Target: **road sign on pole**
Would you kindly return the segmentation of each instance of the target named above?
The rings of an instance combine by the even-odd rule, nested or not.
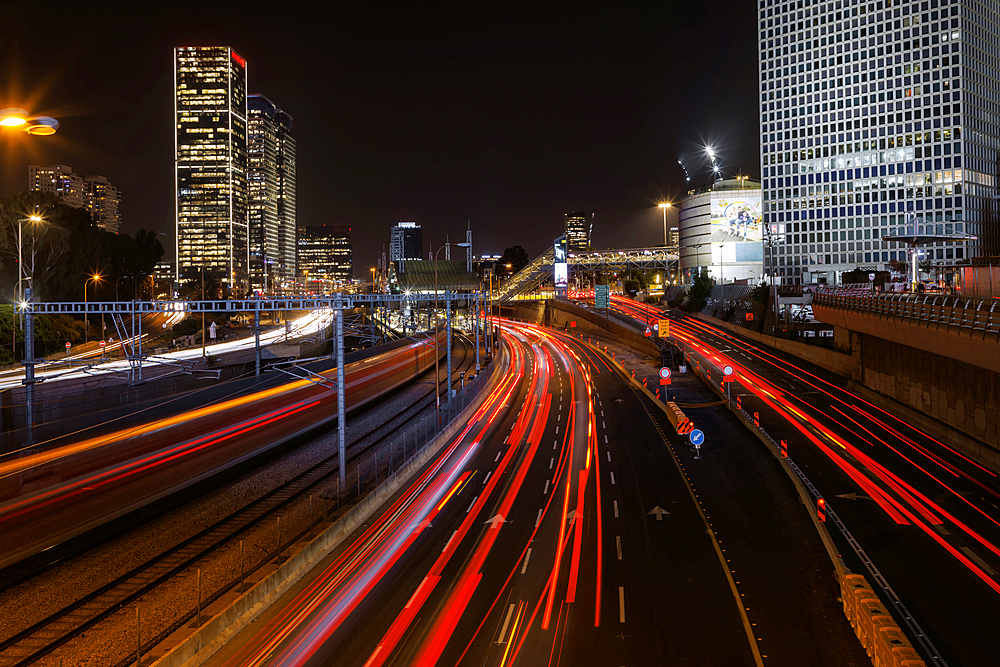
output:
[[[658,328],[658,334],[660,338],[664,338],[669,337],[669,320],[665,319],[662,319],[657,322]]]
[[[700,449],[705,439],[703,432],[698,429],[694,429],[689,434],[689,440],[694,445],[696,452],[695,459],[700,459]]]
[[[659,371],[660,385],[667,385],[671,384],[671,370],[667,367],[662,367]]]
[[[723,382],[732,382],[733,380],[734,368],[730,365],[726,365],[723,369]]]
[[[610,285],[595,285],[595,308],[609,308],[610,304]]]

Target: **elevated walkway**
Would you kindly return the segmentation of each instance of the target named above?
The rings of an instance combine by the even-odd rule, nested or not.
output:
[[[642,270],[662,270],[666,272],[677,267],[678,255],[675,249],[655,247],[649,248],[614,249],[570,253],[567,261],[570,272],[603,272],[622,271],[631,269]],[[553,275],[554,249],[550,248],[513,276],[499,290],[499,302],[505,302],[536,289]]]

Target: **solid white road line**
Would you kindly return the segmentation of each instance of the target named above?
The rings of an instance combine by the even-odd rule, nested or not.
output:
[[[523,564],[521,570],[521,575],[525,574],[528,564],[532,550],[530,546],[526,553]]]

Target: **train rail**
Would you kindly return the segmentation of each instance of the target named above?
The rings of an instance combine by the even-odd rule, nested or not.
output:
[[[119,610],[189,569],[213,553],[236,543],[252,528],[302,502],[335,479],[339,471],[338,455],[332,454],[205,529],[26,628],[0,642],[0,667],[19,667],[29,665],[93,627]],[[390,420],[352,439],[347,460],[348,466],[374,451],[397,430],[414,420],[434,404],[433,388],[429,388],[407,408]],[[242,586],[246,576],[281,555],[282,544],[277,544],[274,549],[264,554],[252,569],[221,588],[202,602],[207,605],[233,588]],[[475,352],[467,339],[455,336],[463,348],[462,358],[448,386],[456,386],[466,372],[474,367]],[[191,610],[158,635],[147,640],[145,644],[151,647],[192,619],[197,611]],[[302,537],[302,533],[289,535],[283,544],[289,544]],[[353,493],[344,498],[337,503],[353,500]],[[122,660],[123,665],[131,664],[134,658]],[[310,516],[309,532],[315,527]]]

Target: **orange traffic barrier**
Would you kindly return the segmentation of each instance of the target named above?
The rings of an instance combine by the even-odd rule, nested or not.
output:
[[[667,402],[666,405],[668,419],[674,427],[677,434],[682,435],[690,433],[694,428],[693,422],[685,416],[683,412],[677,406],[675,402]]]
[[[788,445],[787,440],[781,440],[780,445],[781,457],[787,459],[788,457]]]
[[[645,377],[643,377],[642,382],[644,388],[647,388],[647,378]],[[633,373],[634,375],[634,370]]]
[[[825,523],[826,519],[826,502],[824,498],[819,498],[817,501],[817,517],[819,521]]]
[[[899,662],[897,655],[901,658],[904,656],[894,653],[898,648],[903,650],[908,649],[912,652],[912,647],[901,629],[893,623],[891,626],[884,626],[880,628],[875,636],[875,644],[872,656],[874,667],[892,667]],[[906,655],[907,659],[912,656]]]

